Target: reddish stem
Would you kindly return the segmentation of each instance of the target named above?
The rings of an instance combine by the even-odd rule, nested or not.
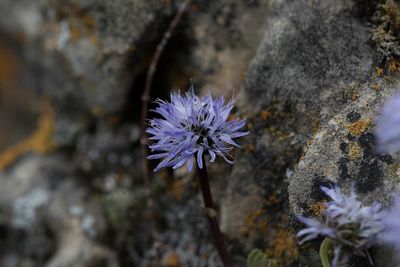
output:
[[[200,192],[201,191],[206,213],[208,219],[211,232],[217,250],[224,267],[233,267],[233,263],[226,247],[226,245],[217,220],[216,213],[214,207],[212,196],[210,188],[208,174],[205,162],[205,158],[203,154],[202,159],[204,164],[202,169],[198,168],[197,167],[199,179]]]

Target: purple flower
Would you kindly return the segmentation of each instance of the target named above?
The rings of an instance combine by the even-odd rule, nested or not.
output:
[[[325,204],[324,215],[325,219],[323,223],[311,218],[306,218],[298,215],[298,219],[308,227],[296,233],[298,238],[302,238],[301,243],[315,238],[318,236],[322,236],[332,239],[334,246],[334,256],[332,262],[332,266],[337,266],[339,261],[345,261],[352,253],[369,257],[367,249],[373,245],[377,240],[377,236],[383,231],[383,225],[382,221],[384,214],[379,204],[374,204],[370,206],[364,206],[358,199],[353,186],[349,196],[343,194],[338,186],[331,188],[321,187],[321,190],[333,200]]]
[[[377,136],[378,150],[381,152],[400,152],[400,95],[398,95],[393,97],[385,104],[377,121],[377,125],[376,130]]]
[[[146,132],[153,136],[148,139],[156,141],[148,147],[155,153],[147,158],[150,159],[163,159],[154,171],[164,167],[172,167],[175,169],[187,163],[188,168],[191,172],[194,159],[197,158],[197,164],[199,168],[203,168],[203,155],[206,154],[210,156],[210,162],[214,161],[216,156],[220,156],[228,162],[233,164],[232,157],[229,153],[233,148],[233,146],[240,147],[233,139],[247,135],[248,133],[239,130],[246,125],[246,119],[238,120],[228,120],[228,117],[233,107],[234,101],[232,100],[225,104],[222,96],[214,100],[210,94],[208,94],[201,98],[194,94],[193,87],[192,89],[184,95],[177,93],[171,93],[171,102],[164,101],[159,99],[157,100],[158,106],[154,111],[163,117],[150,120],[150,125]]]
[[[400,249],[400,238],[399,240],[400,234],[400,194],[398,194],[395,198],[394,203],[391,209],[387,212],[387,216],[383,219],[383,223],[385,228],[382,236],[381,240],[396,247],[398,249]]]

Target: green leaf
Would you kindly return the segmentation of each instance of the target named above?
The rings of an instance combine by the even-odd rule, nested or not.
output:
[[[259,249],[253,249],[249,254],[247,258],[247,267],[270,267],[274,266],[275,262],[275,260],[271,259],[263,252]]]
[[[320,257],[323,267],[331,267],[331,263],[330,254],[332,253],[333,243],[331,239],[327,238],[325,238],[321,244],[319,253],[320,255]]]

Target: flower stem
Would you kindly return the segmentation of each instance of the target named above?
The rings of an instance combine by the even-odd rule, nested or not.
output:
[[[321,244],[319,253],[320,255],[321,262],[323,266],[324,267],[331,267],[330,259],[329,255],[332,251],[332,240],[328,238],[325,238]]]
[[[204,154],[202,159],[204,164],[202,169],[198,168],[199,183],[200,189],[202,196],[207,217],[209,222],[211,233],[213,237],[215,245],[220,257],[224,267],[233,267],[232,261],[225,244],[217,219],[216,213],[215,211],[210,188],[208,174],[205,162]]]

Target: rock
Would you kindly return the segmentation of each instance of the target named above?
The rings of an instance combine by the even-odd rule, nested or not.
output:
[[[139,50],[145,46],[152,43],[158,35],[160,24],[171,11],[173,6],[160,5],[158,1],[89,1],[85,0],[66,3],[62,1],[41,1],[33,3],[29,1],[2,1],[0,8],[0,32],[6,33],[15,40],[18,50],[22,56],[21,60],[28,70],[35,73],[31,78],[21,81],[24,85],[51,97],[57,107],[57,120],[55,140],[61,145],[71,145],[78,134],[83,131],[91,116],[103,116],[120,112],[131,85],[133,77],[143,70],[146,60],[147,53],[152,53],[154,49],[144,52]],[[132,58],[136,64],[129,65]],[[133,90],[142,91],[141,87]]]
[[[1,131],[0,149],[32,133],[42,98],[47,98],[55,114],[51,118],[51,128],[42,139],[51,139],[52,150],[25,150],[14,157],[0,174],[0,231],[7,237],[0,241],[0,265],[9,266],[164,266],[221,266],[201,206],[195,175],[184,170],[164,170],[152,176],[156,202],[156,228],[152,226],[150,212],[146,207],[146,191],[142,182],[139,126],[140,100],[150,59],[181,1],[132,0],[96,1],[92,0],[52,1],[3,0],[0,4],[0,40],[8,40],[0,45],[0,59],[11,64],[0,64],[0,101],[11,101],[0,108],[0,128],[16,125],[16,131]],[[221,0],[217,1],[193,1],[166,47],[155,74],[152,96],[166,99],[171,89],[188,87],[191,77],[198,93],[210,90],[213,95],[237,96],[238,100],[233,116],[248,117],[249,136],[242,140],[242,150],[235,152],[236,162],[232,167],[220,161],[210,165],[210,177],[221,226],[233,255],[235,266],[244,266],[247,253],[256,248],[262,249],[281,266],[319,266],[318,240],[299,252],[294,233],[302,227],[295,219],[295,214],[313,215],[311,207],[323,198],[319,186],[337,181],[347,190],[354,181],[362,198],[367,204],[376,199],[389,205],[391,193],[398,190],[398,165],[394,157],[375,154],[374,148],[374,121],[380,105],[394,93],[398,82],[396,61],[383,62],[382,50],[387,45],[372,37],[388,21],[374,17],[384,13],[373,0],[364,5],[347,0],[313,1],[254,0],[238,1]],[[373,255],[377,266],[393,266],[397,262],[386,248],[373,248]],[[389,40],[391,46],[385,53],[395,54],[398,45]],[[362,260],[353,259],[352,266],[366,266]],[[21,113],[16,122],[2,122]],[[36,155],[41,151],[50,155]],[[379,256],[383,250],[387,256]]]
[[[285,225],[286,214],[291,210],[292,233],[301,227],[292,216],[304,214],[315,201],[316,192],[320,198],[319,186],[329,179],[339,182],[340,164],[347,177],[340,182],[349,186],[354,179],[359,186],[359,190],[376,192],[368,198],[383,199],[394,189],[394,179],[384,188],[378,186],[386,183],[385,175],[390,159],[375,155],[373,149],[373,122],[380,103],[395,91],[393,81],[387,81],[375,75],[376,60],[380,57],[370,42],[371,35],[369,28],[357,14],[355,5],[350,1],[271,1],[266,30],[264,37],[246,75],[244,89],[240,93],[240,108],[243,113],[248,114],[250,134],[245,145],[245,150],[239,156],[229,180],[229,188],[233,188],[227,206],[239,206],[248,199],[254,199],[254,185],[260,187],[259,201],[251,200],[252,205],[248,205],[241,213],[251,212],[254,207],[263,204],[270,231],[259,238],[267,245],[274,247],[273,238],[279,225]],[[312,249],[302,253],[299,259],[301,263],[310,266],[320,266],[317,251]],[[226,216],[226,225],[232,220],[233,216]],[[338,160],[345,157],[344,164]],[[345,152],[340,149],[340,143],[344,143],[342,147]],[[358,163],[351,163],[350,157]],[[290,184],[289,195],[286,187]],[[373,89],[380,87],[379,93]],[[266,202],[266,198],[275,200]],[[290,203],[286,200],[290,196]],[[306,150],[311,141],[311,146]]]
[[[2,186],[0,190],[1,200],[1,228],[6,229],[4,243],[6,247],[2,252],[4,256],[2,260],[2,266],[20,266],[25,263],[29,266],[95,266],[92,264],[101,264],[112,267],[118,266],[118,260],[114,252],[99,242],[106,232],[106,224],[99,205],[92,199],[88,199],[88,192],[81,182],[75,181],[70,170],[65,164],[65,158],[58,155],[48,157],[28,156],[7,173],[0,174],[0,179]]]

